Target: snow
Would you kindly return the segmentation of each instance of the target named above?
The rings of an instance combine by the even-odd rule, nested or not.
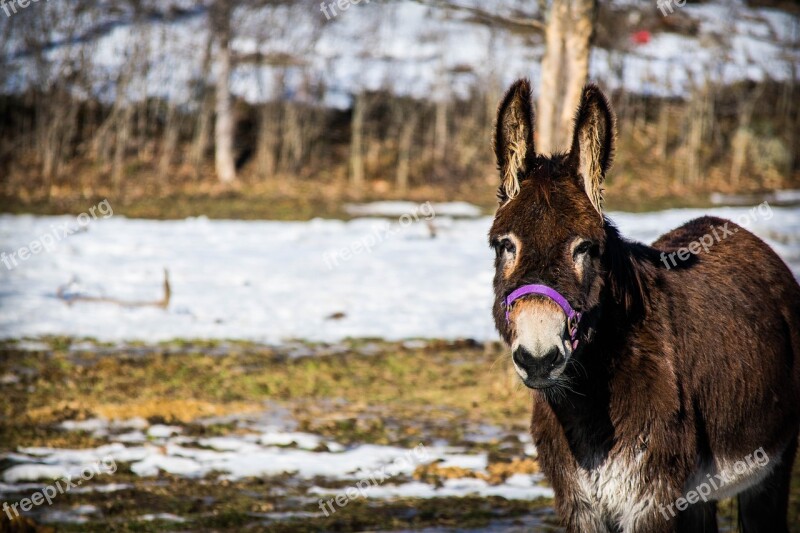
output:
[[[169,456],[165,456],[153,454],[146,457],[130,466],[131,472],[139,476],[156,476],[161,471],[180,476],[189,477],[196,477],[202,475],[202,470],[199,463],[191,459]]]
[[[96,506],[88,504],[79,505],[67,510],[45,508],[43,515],[41,519],[44,523],[65,524],[82,524],[87,522],[88,518],[84,515],[97,513],[98,510]]]
[[[8,372],[0,376],[0,385],[5,385],[18,383],[21,379],[13,373]]]
[[[800,190],[796,189],[780,190],[755,195],[741,194],[733,194],[711,193],[710,200],[713,204],[720,205],[752,205],[756,196],[760,202],[766,201],[771,204],[800,204]]]
[[[8,494],[23,492],[34,492],[42,489],[45,485],[38,483],[24,483],[15,481],[11,483],[0,482],[0,495],[4,496]]]
[[[65,421],[60,424],[60,428],[70,431],[82,431],[100,433],[106,428],[106,422],[105,420],[98,418],[89,419],[80,421]]]
[[[284,446],[295,445],[299,448],[308,450],[312,450],[316,449],[322,445],[327,445],[328,449],[332,451],[337,451],[341,450],[341,446],[336,443],[329,442],[325,442],[316,435],[306,433],[294,432],[286,433],[266,433],[259,438],[259,443],[265,445],[271,445]]]
[[[148,521],[154,521],[161,520],[159,521],[179,522],[177,523],[185,522],[185,519],[177,515],[170,513],[158,513],[154,514],[147,514],[140,516],[141,520]]]
[[[469,455],[459,454],[449,456],[446,460],[445,460],[439,464],[440,467],[445,468],[454,467],[468,469],[478,471],[485,471],[488,464],[488,458],[486,454]]]
[[[214,472],[225,474],[228,479],[240,479],[245,477],[278,475],[288,473],[309,479],[319,476],[341,479],[349,479],[367,476],[380,471],[389,476],[410,475],[418,465],[436,460],[485,468],[486,454],[470,455],[451,448],[419,446],[413,449],[367,444],[362,444],[346,448],[338,443],[332,443],[327,447],[338,451],[311,451],[300,448],[286,448],[285,443],[297,443],[299,435],[303,435],[308,445],[312,441],[319,443],[325,442],[317,435],[288,432],[275,429],[260,435],[244,435],[210,439],[196,439],[169,435],[161,445],[126,446],[117,442],[90,449],[22,448],[15,454],[7,454],[6,459],[16,463],[2,473],[5,483],[53,479],[78,472],[102,459],[104,464],[131,462],[131,472],[144,477],[155,476],[161,471],[184,477],[198,477]]]
[[[78,487],[70,489],[70,492],[75,493],[91,493],[95,492],[104,493],[108,493],[126,490],[133,489],[135,485],[128,483],[109,483],[105,484],[97,484]]]
[[[21,481],[28,481],[49,480],[61,478],[69,474],[68,470],[62,466],[55,465],[33,464],[23,464],[10,467],[3,474],[3,480],[7,483],[18,483]]]
[[[433,203],[427,202],[420,204],[407,201],[378,201],[365,204],[349,204],[344,207],[348,214],[356,216],[369,216],[392,217],[398,218],[407,215],[411,216],[416,213],[424,218],[431,215],[441,216],[471,218],[479,217],[482,213],[480,208],[472,204],[460,201],[443,203]]]
[[[411,449],[388,445],[360,444],[347,447],[335,442],[329,442],[314,434],[294,432],[272,426],[261,427],[261,432],[239,434],[222,437],[200,438],[182,436],[183,430],[166,432],[160,445],[125,446],[112,433],[118,423],[106,422],[103,430],[112,442],[99,447],[79,450],[38,447],[21,448],[0,458],[12,464],[2,473],[1,494],[42,488],[30,481],[49,480],[70,475],[79,487],[71,488],[77,492],[113,492],[132,488],[133,484],[108,481],[116,469],[100,470],[106,479],[81,478],[77,473],[102,460],[105,465],[120,462],[130,463],[130,472],[141,477],[154,477],[163,472],[194,480],[211,474],[228,480],[289,474],[299,479],[312,480],[317,484],[324,480],[347,481],[351,487],[366,479],[369,486],[363,496],[373,498],[417,497],[426,498],[469,495],[500,496],[511,499],[532,499],[552,496],[552,490],[541,485],[543,475],[514,474],[502,483],[494,485],[478,478],[444,479],[441,487],[409,480],[417,467],[435,462],[439,467],[459,467],[477,474],[486,473],[488,453],[466,453],[463,448],[443,445],[419,445]],[[338,488],[330,489],[314,485],[308,489],[308,496],[334,495],[347,489],[337,482]],[[81,424],[64,424],[79,431]],[[319,444],[325,444],[328,451],[320,451]]]
[[[147,435],[152,438],[166,438],[179,433],[182,431],[182,428],[178,426],[165,425],[161,424],[156,424],[148,428]]]
[[[233,221],[192,218],[174,221],[137,220],[116,216],[94,220],[81,232],[74,233],[9,270],[0,262],[0,284],[3,288],[0,309],[0,338],[16,338],[63,335],[112,341],[141,340],[153,342],[178,338],[241,339],[277,344],[292,339],[335,342],[353,336],[396,340],[428,338],[493,340],[497,338],[491,316],[493,257],[486,240],[491,218],[453,219],[438,215],[430,221],[438,230],[433,239],[423,217],[409,225],[368,217],[344,221],[315,219],[307,222]],[[745,207],[717,207],[710,209],[679,209],[650,213],[613,213],[609,215],[627,237],[649,243],[664,232],[700,215],[711,214],[747,222],[749,228],[769,243],[789,265],[796,276],[800,276],[800,208],[767,206],[769,210]],[[74,224],[74,218],[1,215],[0,220],[0,252],[10,255],[63,223]],[[76,276],[75,290],[94,296],[102,295],[129,300],[154,300],[161,297],[162,267],[169,270],[173,297],[168,309],[127,307],[105,303],[76,302],[70,306],[56,297],[56,290]],[[345,314],[337,320],[328,318],[337,313]]]
[[[134,443],[138,443],[147,441],[147,436],[140,431],[132,431],[134,432],[125,433],[117,436],[117,440],[121,442]]]
[[[198,441],[198,445],[219,451],[228,451],[251,450],[255,447],[251,443],[241,438],[221,437],[210,437]]]
[[[397,484],[372,485],[359,490],[359,495],[363,493],[364,497],[378,499],[405,498],[428,498],[459,497],[474,495],[482,497],[499,496],[508,499],[533,500],[539,498],[553,498],[554,494],[552,489],[548,487],[535,485],[533,477],[519,474],[515,474],[499,485],[491,485],[482,479],[470,478],[444,479],[440,487],[421,482],[412,482]],[[326,489],[318,487],[312,487],[309,492],[323,497],[343,493],[343,489]]]

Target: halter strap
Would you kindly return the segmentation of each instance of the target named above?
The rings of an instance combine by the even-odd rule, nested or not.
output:
[[[531,294],[538,294],[550,298],[560,307],[567,317],[567,322],[573,349],[577,348],[578,342],[578,327],[582,313],[575,311],[566,299],[557,291],[545,285],[535,284],[528,284],[517,288],[508,295],[505,300],[506,319],[510,322],[510,310],[514,301]]]

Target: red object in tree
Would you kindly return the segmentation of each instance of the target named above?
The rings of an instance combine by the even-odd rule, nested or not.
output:
[[[646,44],[650,41],[651,37],[651,33],[647,30],[641,30],[636,32],[631,35],[631,39],[634,44]]]

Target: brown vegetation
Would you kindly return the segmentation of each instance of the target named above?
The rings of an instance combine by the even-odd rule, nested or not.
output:
[[[242,101],[236,103],[239,181],[232,185],[219,185],[207,146],[198,159],[197,132],[209,128],[202,114],[185,113],[158,99],[133,105],[130,113],[119,114],[114,107],[74,100],[54,92],[32,93],[0,100],[0,139],[3,210],[70,211],[96,198],[109,197],[124,214],[126,205],[153,202],[155,196],[169,200],[159,210],[167,217],[203,213],[201,204],[254,197],[281,204],[296,215],[276,213],[276,218],[306,218],[316,211],[336,215],[339,202],[353,199],[402,198],[431,200],[466,199],[484,206],[495,168],[486,145],[492,125],[492,110],[485,104],[490,94],[475,92],[469,99],[448,101],[446,112],[447,143],[437,148],[437,104],[383,93],[368,93],[358,98],[360,118],[347,111],[317,108],[292,102],[273,102],[255,106]],[[711,191],[752,192],[800,185],[800,143],[797,87],[787,83],[745,84],[726,88],[707,87],[697,91],[688,102],[618,93],[611,97],[619,116],[620,138],[615,170],[608,178],[609,195],[625,207],[671,198],[691,204]],[[108,121],[129,120],[123,135],[108,134]],[[49,114],[65,112],[69,125],[49,119]],[[178,198],[190,204],[188,211],[171,204]],[[303,208],[301,204],[317,204],[314,209]],[[239,216],[249,216],[247,206]]]

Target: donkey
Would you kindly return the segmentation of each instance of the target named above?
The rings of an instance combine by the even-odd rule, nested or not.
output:
[[[532,434],[542,468],[554,487],[557,511],[569,532],[630,532],[717,531],[716,501],[737,495],[740,527],[746,532],[785,532],[790,479],[800,425],[800,287],[785,264],[764,242],[732,222],[712,217],[698,218],[662,236],[651,246],[625,240],[602,210],[602,185],[613,158],[616,124],[609,103],[597,87],[589,84],[582,93],[569,152],[545,156],[534,152],[534,122],[529,81],[521,79],[510,88],[499,107],[493,143],[501,180],[497,195],[500,202],[488,237],[496,255],[493,314],[498,331],[511,348],[513,368],[533,393]],[[726,234],[705,252],[692,244],[723,228]],[[663,261],[664,255],[678,251],[679,261]]]

